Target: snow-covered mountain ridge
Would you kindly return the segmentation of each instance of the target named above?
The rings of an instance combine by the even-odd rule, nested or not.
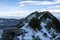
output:
[[[59,20],[55,17],[50,12],[46,11],[45,12],[41,12],[40,13],[36,11],[36,12],[33,13],[31,14],[25,18],[26,19],[24,23],[25,25],[20,28],[28,32],[27,33],[22,35],[22,36],[19,36],[20,40],[23,40],[24,39],[24,40],[60,40],[60,31],[59,30],[60,30],[60,23]],[[37,20],[36,19],[38,19],[39,20],[39,25],[41,25],[38,27]],[[32,25],[30,25],[30,21]],[[38,30],[40,28],[40,30]],[[23,36],[23,38],[21,38]],[[37,25],[37,28],[36,25]],[[35,19],[34,18],[35,18]],[[32,21],[31,21],[32,20]],[[34,25],[35,25],[35,26]],[[34,26],[34,27],[33,27]],[[34,29],[35,28],[35,29]]]
[[[26,18],[22,19],[23,21],[16,25],[16,28],[21,29],[21,30],[19,30],[19,32],[16,33],[20,33],[20,35],[19,36],[17,36],[19,38],[19,40],[60,40],[60,21],[54,16],[49,12],[48,11],[44,11],[44,12],[38,12],[36,11],[36,12],[34,12],[27,16]],[[24,31],[22,31],[23,33],[21,34],[21,30],[24,30]],[[24,33],[25,31],[26,33]],[[8,33],[8,32],[5,32]],[[6,30],[6,31],[8,31]],[[13,31],[13,30],[12,30]],[[9,37],[8,38],[9,38]]]

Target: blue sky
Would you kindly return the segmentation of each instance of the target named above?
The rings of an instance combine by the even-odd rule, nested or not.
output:
[[[0,16],[25,16],[32,12],[37,11],[47,11],[45,10],[52,12],[60,12],[60,0],[0,0]]]

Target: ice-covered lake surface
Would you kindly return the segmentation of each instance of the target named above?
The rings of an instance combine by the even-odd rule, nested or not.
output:
[[[46,33],[47,33],[48,37],[44,37],[43,35],[44,34],[40,32],[42,31],[37,31],[37,33],[32,30],[32,29],[28,27],[28,23],[25,24],[24,27],[20,28],[23,29],[29,33],[25,34],[25,38],[24,36],[23,39],[27,40],[32,40],[32,38],[33,40],[32,35],[35,35],[35,37],[38,37],[42,39],[43,40],[51,40],[49,38],[51,37],[50,33],[49,35],[46,29],[43,27],[47,24],[45,24],[42,22],[41,21],[41,25],[43,29],[41,30]],[[60,14],[52,14],[59,20],[60,20]],[[4,30],[0,29],[0,37],[1,39],[2,31]],[[21,34],[20,36],[17,37],[21,40],[22,40],[22,36]],[[26,28],[27,27],[29,28]],[[26,39],[26,38],[27,38],[28,39]]]

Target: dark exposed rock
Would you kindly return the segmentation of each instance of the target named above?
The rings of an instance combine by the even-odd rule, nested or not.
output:
[[[33,17],[30,21],[29,23],[30,27],[34,29],[35,31],[36,29],[41,30],[42,28],[40,25],[39,19]]]
[[[36,40],[41,40],[38,35],[35,39]]]
[[[43,36],[48,37],[46,33],[43,33]]]
[[[15,30],[16,29],[11,30],[13,29],[4,29],[3,32],[2,36],[2,40],[12,40],[16,37]]]
[[[38,35],[36,38],[34,35],[32,36],[33,40],[41,40]]]
[[[19,29],[20,28],[25,25],[24,24],[23,22],[25,21],[24,17],[23,19],[21,19],[20,18],[19,23],[18,23],[14,26]]]
[[[25,30],[19,29],[19,30],[15,28],[10,28],[12,29],[4,29],[3,32],[2,36],[2,40],[12,40],[17,36],[27,33],[28,32],[23,31]]]

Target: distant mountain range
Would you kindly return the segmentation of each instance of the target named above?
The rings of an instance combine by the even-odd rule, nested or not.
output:
[[[12,27],[14,27],[18,22],[19,24],[19,20],[17,19],[10,19],[0,18],[0,28]]]

